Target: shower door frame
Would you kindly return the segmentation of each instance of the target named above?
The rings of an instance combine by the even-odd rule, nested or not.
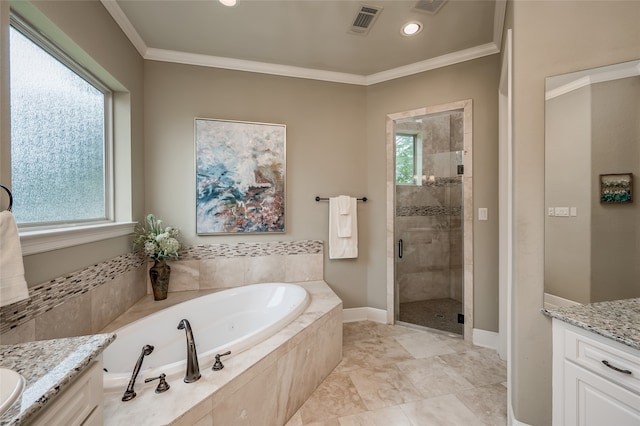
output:
[[[395,233],[396,221],[395,208],[395,120],[410,118],[456,110],[463,110],[464,119],[463,124],[464,129],[463,144],[464,157],[463,192],[463,284],[464,340],[472,341],[473,333],[473,188],[472,145],[473,113],[472,99],[421,108],[387,115],[386,124],[386,164],[387,204],[386,202],[387,227],[387,324],[395,324],[399,308],[399,293],[396,281],[396,243],[397,239]]]

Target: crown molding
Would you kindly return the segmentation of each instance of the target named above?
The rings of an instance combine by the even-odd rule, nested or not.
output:
[[[148,47],[144,41],[115,0],[101,0],[101,2],[105,8],[110,14],[143,58],[145,57]]]
[[[100,0],[104,6],[144,59],[242,71],[316,80],[365,86],[379,83],[439,68],[501,52],[500,51],[506,6],[506,0],[496,0],[496,5],[494,13],[494,25],[493,42],[488,43],[415,63],[368,75],[351,74],[299,67],[252,61],[152,48],[148,47],[142,38],[135,29],[115,0]]]
[[[579,77],[571,81],[556,88],[545,91],[545,100],[549,100],[593,84],[626,78],[640,76],[640,61],[633,61],[631,62],[617,64],[598,68],[587,74],[578,71]]]
[[[506,13],[507,0],[496,0],[495,4],[494,15],[494,25],[493,40],[499,52],[502,48],[502,41],[504,28],[504,24]]]
[[[366,84],[364,76],[354,74],[326,71],[314,69],[252,61],[175,51],[161,49],[149,48],[144,58],[148,60],[151,60],[226,69],[283,76],[318,80],[359,85]]]
[[[462,62],[494,54],[499,52],[499,50],[494,42],[466,49],[404,66],[374,74],[365,77],[365,85],[371,85],[427,71],[452,65]]]

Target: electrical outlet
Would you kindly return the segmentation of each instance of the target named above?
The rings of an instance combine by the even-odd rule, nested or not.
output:
[[[555,207],[555,208],[554,212],[556,217],[568,217],[569,215],[569,207]]]

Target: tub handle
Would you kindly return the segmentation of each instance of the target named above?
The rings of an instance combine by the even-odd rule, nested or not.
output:
[[[148,378],[143,381],[146,383],[148,383],[154,380],[159,380],[158,386],[157,387],[155,391],[155,393],[162,393],[166,391],[170,388],[170,386],[166,381],[166,375],[167,374],[163,373],[156,377],[152,378]]]
[[[222,356],[226,356],[231,354],[231,351],[227,351],[227,352],[220,354],[216,354],[215,356],[215,360],[212,370],[217,371],[218,371],[224,368],[224,366],[220,360],[221,355]]]

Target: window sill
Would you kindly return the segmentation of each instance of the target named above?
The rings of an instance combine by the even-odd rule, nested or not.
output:
[[[23,256],[35,254],[103,240],[128,235],[134,232],[135,222],[120,222],[116,223],[111,223],[55,229],[43,230],[22,230],[19,232]]]

